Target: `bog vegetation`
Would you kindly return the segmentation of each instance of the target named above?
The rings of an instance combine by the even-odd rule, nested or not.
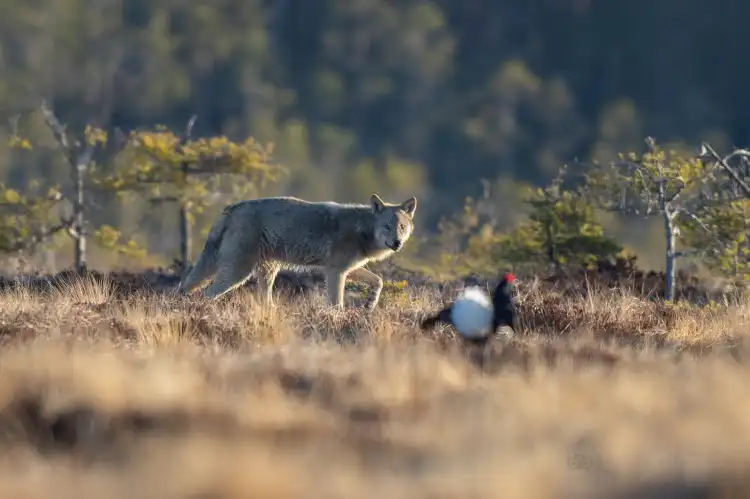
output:
[[[376,497],[386,489],[390,497],[499,497],[505,498],[630,497],[746,497],[750,446],[747,412],[747,334],[750,318],[747,300],[736,294],[707,306],[651,300],[639,287],[566,286],[529,279],[518,284],[519,335],[479,349],[463,344],[449,328],[421,332],[419,322],[453,295],[435,285],[410,283],[388,286],[377,309],[364,313],[359,289],[350,289],[346,311],[326,309],[324,292],[282,293],[277,310],[262,307],[251,289],[241,289],[220,302],[181,297],[142,282],[139,290],[118,275],[102,278],[89,274],[27,284],[4,282],[0,304],[0,494],[10,497],[144,497],[187,498],[202,494],[225,498]]]
[[[42,182],[40,195],[58,183],[68,200],[54,209],[68,221],[76,195],[69,157],[58,149],[38,105],[44,98],[73,138],[81,139],[87,125],[106,132],[108,145],[96,145],[93,161],[99,166],[118,148],[116,129],[153,133],[161,123],[174,135],[182,138],[192,115],[197,114],[191,139],[226,137],[239,146],[250,136],[269,153],[291,173],[265,185],[255,184],[250,195],[290,194],[312,199],[363,200],[374,190],[385,199],[415,195],[424,201],[419,233],[435,232],[439,219],[461,211],[466,196],[472,196],[495,222],[493,232],[509,232],[521,219],[519,194],[528,186],[549,186],[560,167],[578,157],[586,163],[615,161],[618,153],[643,152],[643,137],[651,133],[666,150],[691,151],[704,139],[724,154],[750,141],[746,121],[748,71],[736,63],[749,50],[742,23],[750,7],[729,2],[707,6],[704,0],[668,0],[650,6],[645,16],[639,3],[605,4],[576,0],[558,0],[535,7],[520,1],[357,0],[284,1],[230,0],[208,5],[184,5],[165,0],[127,2],[118,0],[96,5],[70,0],[42,0],[33,5],[13,0],[3,9],[0,99],[0,182],[21,192],[34,180]],[[131,259],[132,251],[99,252],[100,244],[88,243],[87,263],[99,267],[166,263],[186,252],[179,233],[183,218],[195,217],[194,234],[184,239],[195,246],[220,205],[233,199],[234,180],[221,179],[221,190],[209,184],[213,205],[204,205],[200,188],[210,175],[192,176],[187,211],[176,201],[146,203],[143,196],[131,196],[125,203],[87,191],[86,227],[58,230],[70,237],[106,226],[101,245],[137,243],[150,254]],[[627,248],[637,251],[648,268],[664,267],[664,234],[657,216],[650,223],[610,214],[601,224]],[[41,263],[56,271],[76,264],[67,248],[63,254],[54,247],[47,250]],[[8,150],[5,139],[13,136],[12,118],[32,149]],[[486,181],[491,196],[483,203],[481,178]],[[172,199],[172,192],[152,197]],[[57,218],[42,233],[60,224]],[[690,263],[677,256],[678,266]],[[82,186],[91,192],[93,181]]]
[[[747,402],[750,257],[750,152],[734,145],[747,143],[748,78],[746,25],[750,2],[644,2],[380,0],[223,0],[219,2],[7,0],[0,12],[0,492],[3,497],[283,498],[588,497],[747,497],[750,451]],[[319,276],[283,274],[277,279],[280,307],[266,310],[256,300],[253,281],[218,302],[172,294],[181,272],[196,256],[216,215],[228,202],[276,194],[364,203],[374,191],[386,200],[417,196],[421,209],[415,233],[402,251],[376,269],[386,280],[380,305],[370,313],[361,310],[369,287],[349,282],[345,310],[326,309]],[[420,331],[420,320],[452,299],[469,276],[487,285],[506,269],[518,275],[519,334],[479,349],[463,344],[450,327]]]
[[[395,261],[400,268],[443,279],[473,274],[488,278],[505,268],[526,275],[547,275],[633,260],[633,255],[604,231],[602,218],[612,212],[639,218],[658,217],[663,226],[665,273],[663,295],[670,301],[675,298],[677,263],[691,258],[702,267],[736,285],[750,279],[750,248],[746,239],[750,191],[747,186],[750,153],[737,148],[722,157],[706,142],[693,149],[662,146],[647,136],[643,150],[620,153],[616,161],[563,164],[549,186],[528,189],[520,196],[524,218],[504,231],[483,206],[491,200],[490,186],[486,184],[482,199],[467,198],[463,210],[441,220],[435,233],[417,234]],[[202,239],[211,222],[208,218],[195,236],[196,216],[230,201],[257,196],[264,186],[285,176],[289,171],[272,157],[273,144],[261,144],[251,136],[237,143],[224,136],[195,138],[192,133],[197,116],[192,117],[181,135],[160,126],[152,130],[116,131],[116,138],[89,124],[77,137],[69,132],[44,102],[39,110],[71,172],[72,185],[51,187],[44,193],[34,181],[24,190],[1,186],[3,223],[0,227],[0,252],[29,256],[67,237],[73,241],[75,269],[79,274],[86,269],[88,238],[103,249],[129,257],[131,265],[144,265],[151,255],[138,241],[139,233],[126,234],[108,222],[92,230],[86,216],[98,202],[115,200],[121,204],[146,203],[161,211],[170,206],[179,214],[179,224],[172,231],[180,240],[180,254],[172,256],[179,269],[189,262],[193,240]],[[22,154],[37,147],[35,138],[23,135],[16,120],[9,144]],[[61,203],[69,203],[71,216],[54,218],[53,209]]]

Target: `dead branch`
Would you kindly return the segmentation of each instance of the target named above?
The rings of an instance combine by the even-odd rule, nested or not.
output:
[[[164,196],[162,197],[156,197],[150,198],[149,197],[148,202],[152,204],[157,204],[167,202],[176,202],[181,201],[181,198],[174,196]]]
[[[85,169],[89,164],[93,158],[95,146],[91,144],[87,144],[83,152],[79,155],[76,147],[71,146],[68,140],[66,131],[67,125],[62,125],[53,112],[47,105],[46,101],[42,100],[40,107],[47,125],[50,129],[66,157],[70,166],[79,170]]]
[[[77,156],[70,146],[66,133],[66,126],[61,124],[49,107],[47,105],[45,100],[42,100],[40,107],[47,125],[53,133],[54,137],[62,149],[71,165],[77,165]]]
[[[197,119],[197,114],[193,114],[195,115],[192,115],[186,126],[186,128],[183,136],[181,142],[186,142],[192,138],[192,133],[194,126],[195,123]]]
[[[48,229],[40,230],[28,236],[21,238],[21,234],[17,234],[17,239],[8,249],[9,252],[29,251],[34,251],[39,246],[47,242],[59,232],[68,231],[68,232],[74,227],[74,221],[71,217],[70,219],[61,219],[61,223],[53,226]]]
[[[682,251],[678,251],[674,253],[674,257],[676,258],[680,258],[685,257],[694,256],[712,251],[713,250],[707,249],[690,249],[692,250]]]
[[[728,155],[722,158],[708,143],[702,142],[700,151],[698,156],[701,161],[711,160],[720,166],[723,170],[727,172],[734,181],[742,190],[746,197],[750,197],[750,188],[729,164],[730,160],[736,157],[744,158],[745,160],[750,159],[750,151],[742,149],[737,149]]]

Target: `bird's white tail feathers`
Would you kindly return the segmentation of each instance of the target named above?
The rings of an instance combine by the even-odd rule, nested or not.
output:
[[[494,311],[493,305],[489,296],[480,288],[476,286],[465,288],[455,301],[451,309],[451,320],[455,328],[462,336],[473,339],[485,337],[491,333]]]

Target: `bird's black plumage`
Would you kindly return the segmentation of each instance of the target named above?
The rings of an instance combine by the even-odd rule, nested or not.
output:
[[[507,325],[516,333],[518,329],[517,324],[517,313],[511,289],[511,285],[515,278],[511,273],[506,273],[496,287],[493,294],[493,313],[494,317],[493,322],[493,332],[496,332],[498,327]]]
[[[518,330],[517,323],[517,314],[511,288],[511,284],[515,280],[515,276],[511,273],[506,273],[495,288],[492,299],[493,303],[493,325],[492,332],[495,333],[500,326],[509,326],[515,334]],[[421,325],[422,329],[426,329],[432,327],[438,323],[452,324],[451,317],[451,310],[453,303],[437,313],[424,319]],[[485,338],[466,341],[485,343],[489,337]]]
[[[421,325],[422,329],[426,329],[432,327],[438,323],[443,323],[452,324],[450,315],[451,311],[451,305],[441,310],[436,314],[427,318],[423,321]]]

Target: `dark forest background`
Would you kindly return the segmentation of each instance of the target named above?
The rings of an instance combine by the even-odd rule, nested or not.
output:
[[[619,151],[642,150],[646,134],[662,142],[695,145],[706,139],[721,150],[750,143],[750,71],[748,67],[750,2],[739,0],[597,0],[103,0],[1,0],[0,5],[0,127],[15,115],[31,112],[45,98],[71,130],[91,123],[109,130],[147,128],[161,124],[178,131],[196,113],[195,135],[222,135],[241,141],[247,135],[275,144],[275,158],[291,172],[281,181],[267,185],[258,195],[289,194],[309,199],[366,202],[372,191],[393,202],[417,195],[419,231],[434,231],[441,217],[461,209],[466,196],[479,196],[489,187],[490,201],[482,206],[508,228],[523,215],[518,201],[521,186],[547,184],[565,162],[612,159]],[[127,233],[139,233],[152,252],[174,257],[178,246],[175,210],[133,203],[106,203],[89,214],[94,223],[114,224]],[[65,163],[51,153],[38,152],[21,160],[0,140],[0,181],[23,187],[31,179],[61,183],[70,177]],[[608,217],[605,228],[639,252],[642,266],[660,268],[664,260],[658,223]],[[196,220],[204,234],[214,212]],[[57,267],[69,265],[70,251],[61,254]],[[203,244],[202,231],[196,230],[196,252]]]

